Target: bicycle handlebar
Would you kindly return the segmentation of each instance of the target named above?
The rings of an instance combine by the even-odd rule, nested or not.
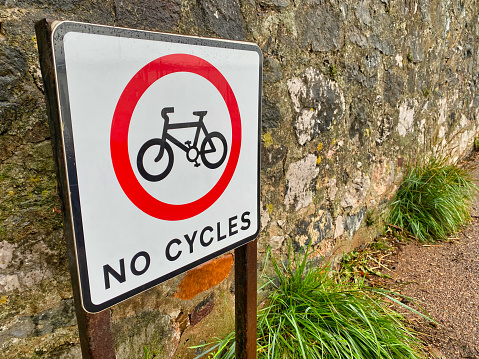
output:
[[[174,107],[166,107],[161,110],[161,115],[164,120],[169,121],[168,113],[174,113]]]

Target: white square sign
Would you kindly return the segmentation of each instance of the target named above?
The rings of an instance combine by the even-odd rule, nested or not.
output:
[[[52,41],[70,200],[83,307],[90,312],[97,312],[254,239],[259,233],[259,161],[262,54],[257,46],[250,43],[182,36],[62,21],[53,30]]]

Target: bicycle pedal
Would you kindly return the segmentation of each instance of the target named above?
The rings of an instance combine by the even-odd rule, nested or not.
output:
[[[185,146],[186,145],[189,147],[191,147],[191,140],[190,142],[189,140],[185,142]]]
[[[200,163],[196,162],[195,162],[194,166],[197,167],[201,166],[200,165]]]

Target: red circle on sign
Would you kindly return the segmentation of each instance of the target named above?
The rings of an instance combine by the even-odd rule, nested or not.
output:
[[[185,54],[173,54],[161,57],[149,63],[137,72],[129,82],[123,91],[117,104],[113,117],[110,138],[111,157],[115,173],[121,187],[132,203],[145,213],[156,218],[170,221],[187,219],[199,214],[208,208],[220,197],[227,187],[235,171],[240,153],[241,141],[241,120],[238,105],[234,94],[229,84],[220,71],[207,61],[196,56]],[[220,178],[213,188],[202,197],[192,202],[184,204],[171,204],[158,200],[147,192],[140,184],[133,170],[130,160],[128,148],[128,137],[130,124],[133,112],[139,100],[145,92],[154,82],[167,75],[178,72],[187,72],[199,75],[206,79],[218,90],[226,104],[230,117],[232,129],[232,139],[230,155],[224,171]]]

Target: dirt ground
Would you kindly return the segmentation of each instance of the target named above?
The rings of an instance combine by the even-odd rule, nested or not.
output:
[[[471,224],[449,242],[433,244],[395,242],[393,252],[382,256],[381,261],[388,269],[383,268],[382,272],[391,276],[384,284],[398,292],[415,299],[430,315],[438,324],[429,323],[422,319],[410,317],[411,325],[419,334],[424,343],[428,358],[445,358],[449,359],[470,358],[479,358],[479,197],[473,205],[472,214],[473,220]],[[470,164],[479,164],[479,154],[475,153],[469,160]],[[473,172],[479,181],[479,165]]]
[[[402,294],[414,298],[429,314],[439,325],[415,318],[411,318],[413,328],[420,333],[421,339],[425,342],[427,351],[430,358],[445,358],[449,359],[464,358],[479,358],[479,220],[475,219],[468,228],[458,235],[459,239],[451,242],[434,245],[411,244],[397,245],[397,251],[391,257],[387,265],[391,271],[383,271],[391,276],[391,287]]]

